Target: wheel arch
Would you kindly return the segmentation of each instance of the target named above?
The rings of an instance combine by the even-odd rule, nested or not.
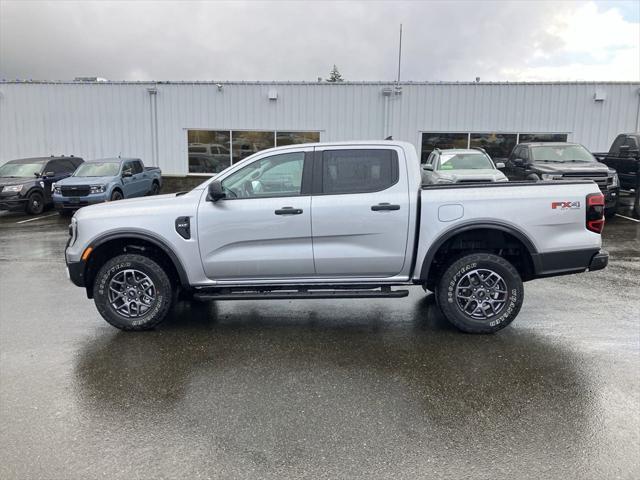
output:
[[[116,253],[122,253],[130,251],[144,252],[170,270],[176,280],[177,286],[184,288],[189,288],[189,282],[186,270],[179,258],[173,250],[165,241],[150,233],[144,232],[117,232],[102,235],[93,240],[90,245],[93,249],[85,267],[85,285],[88,297],[92,297],[93,282],[98,271],[105,261]]]
[[[536,246],[526,234],[510,224],[494,221],[488,222],[471,222],[451,228],[443,233],[436,239],[428,250],[423,260],[419,278],[420,282],[428,282],[431,278],[433,274],[434,261],[444,247],[465,235],[469,236],[474,233],[487,232],[495,232],[503,235],[505,239],[513,239],[524,248],[527,255],[525,268],[531,271],[525,272],[532,277],[537,268],[537,262],[538,252]],[[530,278],[523,278],[524,281]]]

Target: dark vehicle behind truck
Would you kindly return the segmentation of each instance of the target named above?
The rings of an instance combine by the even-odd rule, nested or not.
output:
[[[622,134],[618,135],[612,144],[608,153],[594,153],[593,155],[602,163],[616,170],[619,176],[621,189],[634,193],[634,213],[640,217],[640,132]]]
[[[0,167],[0,210],[19,211],[25,211],[29,214],[40,214],[48,206],[52,204],[52,184],[70,176],[80,164],[84,162],[82,158],[71,156],[51,156],[49,157],[40,157],[11,160]]]
[[[619,180],[615,170],[600,162],[583,146],[579,144],[563,142],[527,142],[516,145],[507,160],[504,172],[510,180],[548,181],[559,180],[592,180],[598,185],[605,198],[605,215],[609,217],[616,214],[619,194]]]

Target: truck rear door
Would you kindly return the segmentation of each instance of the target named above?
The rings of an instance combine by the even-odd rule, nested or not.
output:
[[[314,259],[316,274],[320,276],[390,277],[398,274],[404,266],[409,224],[409,191],[404,152],[401,148],[364,146],[354,147],[335,146],[316,151],[314,161],[314,195],[312,199],[312,223]]]

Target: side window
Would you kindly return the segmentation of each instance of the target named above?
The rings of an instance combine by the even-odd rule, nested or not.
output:
[[[614,141],[612,145],[609,153],[613,155],[618,155],[619,153],[620,148],[624,143],[626,135],[618,135]]]
[[[131,161],[127,161],[123,163],[121,172],[123,173],[128,170],[130,170],[133,175],[135,173],[133,167],[132,163]]]
[[[135,174],[142,173],[144,169],[143,169],[141,161],[137,160],[133,160],[135,161],[132,161],[133,173]]]
[[[252,198],[282,196],[296,196],[301,194],[305,152],[293,152],[265,157],[246,166],[223,180],[222,186],[228,198]]]
[[[381,191],[387,189],[398,181],[398,159],[395,150],[374,149],[370,150],[362,149],[354,149],[350,150],[327,150],[322,153],[322,192],[328,194],[361,193]]]
[[[526,162],[524,163],[528,163],[529,159],[529,151],[527,147],[521,147],[519,154],[520,157],[518,158],[521,158]]]
[[[59,174],[72,172],[75,170],[70,162],[66,160],[53,160],[48,163],[44,171],[45,172],[52,172],[57,175]]]
[[[636,139],[632,136],[627,136],[626,140],[624,144],[624,145],[628,146],[630,150],[636,150],[638,149],[638,145]]]
[[[516,158],[521,158],[523,157],[519,157],[520,153],[523,147],[519,146],[515,148],[514,149],[509,157],[509,160],[513,160]]]

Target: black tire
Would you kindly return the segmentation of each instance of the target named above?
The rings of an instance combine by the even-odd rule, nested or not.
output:
[[[121,191],[119,190],[114,190],[111,195],[110,201],[115,201],[122,200],[124,197]]]
[[[43,194],[37,191],[35,191],[29,194],[27,203],[26,208],[26,213],[33,215],[41,214],[44,210],[45,205],[44,200]]]
[[[123,254],[108,260],[100,269],[97,275],[93,286],[94,302],[99,312],[104,319],[113,326],[122,330],[148,330],[153,328],[163,321],[171,309],[175,296],[175,289],[166,273],[161,266],[152,259],[143,255],[133,254]],[[135,312],[128,316],[124,311],[124,304],[121,312],[116,307],[122,299],[129,298],[140,306],[143,295],[149,301],[144,311],[137,307]],[[152,286],[136,284],[131,273],[132,271],[139,272],[138,279],[142,276],[146,276]],[[122,287],[122,295],[118,296],[110,287],[116,285],[123,277],[126,281]],[[131,307],[127,305],[126,310],[131,312]],[[149,300],[153,293],[153,301]]]
[[[151,196],[158,195],[160,191],[160,187],[158,183],[158,182],[153,181],[151,188],[149,195]]]
[[[459,329],[468,333],[493,333],[507,326],[515,319],[521,308],[524,296],[524,291],[522,281],[518,272],[513,265],[500,256],[488,253],[476,253],[463,256],[449,265],[440,279],[437,290],[438,304],[447,320]],[[497,311],[487,315],[484,306],[488,306],[488,301],[498,302]],[[476,281],[482,280],[482,275],[487,282],[476,285],[467,282],[474,279],[474,271],[476,276]],[[471,313],[475,313],[477,309],[482,308],[475,317],[468,312],[463,311],[463,305],[473,309]],[[496,280],[497,290],[493,290],[495,285],[491,285],[491,279],[495,279],[497,275],[502,283]],[[474,297],[467,300],[463,294]],[[493,272],[492,277],[488,274],[482,272]],[[478,299],[484,299],[481,305]],[[484,315],[487,318],[477,318]],[[505,290],[503,294],[498,292]]]

